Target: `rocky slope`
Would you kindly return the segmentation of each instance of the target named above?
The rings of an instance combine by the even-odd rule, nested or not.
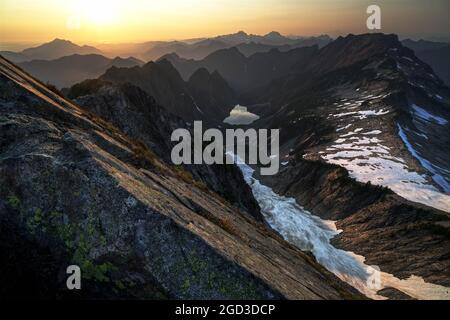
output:
[[[142,143],[153,151],[165,162],[170,165],[171,161],[170,156],[173,145],[171,141],[171,134],[175,129],[184,128],[191,130],[189,125],[181,119],[169,113],[144,91],[130,84],[115,84],[99,80],[88,80],[73,87],[69,94],[81,106],[85,109],[108,121],[132,138]],[[258,205],[252,196],[239,171],[235,166],[207,165],[188,165],[184,166],[200,183],[204,183],[209,189],[213,190],[232,203],[251,214],[257,220],[262,220]]]
[[[402,46],[394,35],[371,34],[341,38],[320,50],[303,71],[278,79],[260,92],[256,102],[268,104],[267,113],[256,126],[281,128],[281,160],[284,165],[278,176],[263,178],[263,182],[273,187],[277,193],[295,198],[299,204],[325,219],[337,220],[337,227],[344,230],[333,240],[337,246],[364,256],[367,263],[380,266],[382,270],[404,279],[414,275],[422,277],[425,281],[449,287],[450,246],[449,227],[450,196],[448,191],[449,175],[449,114],[450,91],[425,63],[416,58],[412,51]]]
[[[189,78],[187,83],[189,90],[198,106],[208,106],[205,108],[201,108],[204,119],[213,119],[220,122],[229,115],[230,110],[230,106],[235,106],[237,102],[236,94],[233,90],[217,71],[210,73],[204,68],[200,68]],[[212,106],[217,106],[216,108],[212,108]]]
[[[213,192],[204,189],[164,162],[147,147],[135,141],[111,124],[57,95],[4,59],[0,58],[0,212],[1,225],[0,258],[2,266],[0,294],[10,297],[38,296],[42,298],[193,298],[247,298],[334,299],[360,297],[356,292],[324,270],[308,255],[291,246],[263,225],[246,215]],[[69,292],[65,289],[65,270],[68,264],[81,265],[83,280],[81,292]]]

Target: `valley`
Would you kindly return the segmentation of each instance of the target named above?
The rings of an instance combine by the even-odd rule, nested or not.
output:
[[[395,35],[373,33],[336,38],[291,39],[276,33],[259,36],[238,33],[189,43],[159,43],[146,53],[153,61],[95,56],[96,62],[87,64],[88,73],[82,73],[83,67],[57,62],[74,59],[91,59],[94,55],[66,56],[51,60],[21,62],[17,65],[0,57],[0,128],[0,204],[3,233],[32,252],[45,252],[52,257],[49,274],[58,274],[62,265],[73,261],[89,271],[86,297],[153,299],[450,299],[450,163],[450,89],[431,67],[424,62]],[[279,162],[279,172],[272,175],[259,174],[261,166],[238,160],[227,142],[216,155],[229,164],[173,163],[171,152],[176,144],[170,137],[177,128],[195,136],[197,123],[225,134],[227,129],[279,130],[279,151],[267,158]],[[32,269],[24,271],[32,279],[51,283],[44,293],[51,297],[72,298],[71,293],[60,289],[61,279],[55,276],[37,277]],[[55,65],[68,73],[54,82],[61,91],[44,85]],[[4,279],[7,289],[19,292],[26,281],[17,287]],[[13,270],[5,253],[0,260]],[[29,264],[25,256],[14,263]],[[186,152],[195,160],[195,148]],[[258,143],[249,139],[248,148]]]

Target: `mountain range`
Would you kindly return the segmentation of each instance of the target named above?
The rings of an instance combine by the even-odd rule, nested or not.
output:
[[[242,33],[188,42],[217,45],[217,41],[228,41],[231,47],[220,48],[200,59],[191,59],[172,53],[144,64],[109,67],[92,79],[84,79],[61,94],[48,89],[43,83],[4,58],[0,58],[0,213],[0,262],[7,271],[0,276],[15,279],[21,275],[19,284],[3,278],[1,292],[19,295],[30,286],[44,289],[29,294],[73,298],[70,292],[62,289],[61,267],[70,263],[81,265],[87,277],[85,298],[287,299],[448,299],[450,283],[450,164],[450,88],[417,53],[445,48],[437,43],[400,42],[397,36],[375,33],[340,37],[324,45],[287,48],[297,41],[274,32],[262,37]],[[256,169],[239,162],[235,165],[173,165],[170,160],[171,134],[176,127],[192,130],[192,121],[200,120],[223,131],[227,127],[221,122],[238,102],[260,118],[250,125],[256,129],[280,129],[280,171],[272,176],[261,176]],[[371,286],[369,279],[374,265],[382,271],[382,287]],[[270,49],[244,54],[238,46],[251,47],[256,43]],[[11,250],[18,247],[28,254],[14,255]]]
[[[184,59],[175,54],[164,55],[161,59],[169,60],[180,73],[184,79],[188,78],[199,68],[204,68],[211,72],[218,71],[230,85],[235,89],[241,92],[262,86],[277,78],[292,72],[295,69],[301,69],[306,62],[320,49],[317,46],[309,47],[298,48],[284,52],[277,49],[273,49],[267,52],[256,53],[248,57],[243,54],[235,47],[219,50],[209,55],[203,60]]]
[[[157,60],[164,56],[177,56],[183,59],[202,60],[219,50],[235,48],[247,58],[257,53],[266,53],[275,49],[281,52],[286,52],[296,48],[315,46],[321,48],[333,40],[327,35],[312,37],[286,37],[274,31],[264,35],[253,35],[240,31],[234,34],[224,35],[211,38],[204,38],[181,41],[153,41],[135,44],[100,44],[98,49],[91,46],[80,46],[66,40],[57,39],[33,48],[26,49],[20,52],[2,51],[0,54],[16,63],[27,62],[34,60],[53,60],[72,55],[103,55],[111,58],[118,57],[137,57],[140,59],[132,58],[123,58],[144,61]],[[403,45],[412,49],[419,58],[430,65],[433,70],[449,85],[449,67],[446,58],[450,44],[423,40],[416,41],[407,39],[403,41]],[[37,74],[38,78],[45,79],[46,75],[42,72]],[[190,75],[196,70],[190,70]],[[181,72],[186,80],[186,75]],[[23,65],[26,70],[27,65]]]
[[[200,61],[183,59],[175,55],[164,56],[186,77],[198,67],[217,70],[233,87],[250,111],[261,117],[253,125],[258,128],[280,128],[281,160],[284,165],[280,173],[272,177],[259,177],[263,183],[272,187],[278,194],[294,198],[301,204],[324,219],[338,220],[338,227],[345,230],[333,241],[344,249],[361,253],[382,268],[402,277],[405,269],[448,287],[448,274],[433,275],[427,265],[439,261],[440,267],[445,269],[448,243],[447,230],[450,208],[450,169],[448,161],[450,148],[449,131],[449,89],[427,64],[418,59],[413,51],[404,46],[395,35],[373,34],[341,37],[321,49],[316,47],[295,49],[285,53],[274,50],[245,57],[235,49],[220,50]],[[293,231],[275,222],[279,232],[293,238]],[[413,258],[409,254],[418,249],[417,243],[425,244]],[[403,234],[398,243],[391,238],[395,235]],[[400,297],[388,289],[384,294]],[[370,217],[377,211],[377,218]],[[400,265],[397,259],[406,262]]]
[[[216,72],[210,73],[205,69],[199,69],[186,81],[183,80],[178,72],[169,61],[164,59],[156,62],[149,62],[141,67],[125,68],[109,68],[100,78],[100,79],[116,83],[130,83],[141,88],[153,97],[170,112],[181,117],[187,121],[191,122],[194,120],[217,121],[220,123],[229,113],[236,103],[236,99],[234,91],[230,88],[225,80]]]
[[[311,37],[296,39],[283,36],[277,32],[272,32],[263,36],[257,35],[251,35],[241,31],[234,34],[224,35],[206,39],[201,39],[191,43],[187,43],[183,41],[161,42],[151,43],[147,44],[148,49],[143,52],[135,52],[132,54],[147,61],[150,60],[155,60],[166,54],[174,53],[186,59],[201,59],[218,50],[234,47],[237,47],[244,55],[249,56],[258,52],[266,52],[276,48],[282,51],[287,51],[294,48],[308,46],[317,45],[321,47],[329,43],[332,39],[326,35],[315,37]],[[140,45],[141,49],[144,46]]]
[[[275,49],[282,51],[288,51],[292,48],[315,44],[322,46],[332,40],[326,36],[297,39],[286,38],[275,31],[264,36],[250,35],[243,32],[207,39],[199,39],[193,42],[173,41],[158,41],[127,45],[110,45],[104,44],[99,46],[101,50],[91,46],[80,46],[67,40],[57,39],[33,48],[26,49],[20,52],[2,51],[1,55],[15,63],[19,63],[22,68],[42,81],[50,83],[60,89],[71,86],[88,78],[96,78],[102,74],[111,66],[122,67],[130,67],[144,64],[143,61],[158,60],[161,56],[172,53],[179,54],[184,57],[200,59],[218,50],[236,46],[246,57],[258,52],[265,52]],[[143,58],[141,60],[132,56]]]
[[[185,58],[192,59],[201,59],[217,50],[237,46],[241,52],[247,56],[259,52],[265,52],[275,48],[285,51],[298,47],[317,45],[321,47],[329,43],[332,39],[326,35],[314,37],[308,37],[294,38],[283,36],[277,32],[272,32],[266,35],[252,35],[241,31],[234,34],[224,35],[211,38],[204,38],[192,40],[168,41],[150,41],[141,43],[127,44],[99,44],[95,47],[86,45],[80,46],[70,41],[56,38],[52,41],[36,47],[26,49],[19,52],[5,51],[1,51],[0,54],[10,60],[17,63],[35,60],[52,60],[76,54],[83,55],[95,54],[102,55],[113,58],[118,56],[124,58],[133,56],[145,61],[156,60],[165,54],[176,53]]]
[[[66,56],[53,60],[34,60],[26,62],[18,63],[19,66],[42,81],[47,82],[59,88],[66,88],[86,79],[92,79],[98,77],[111,67],[130,67],[142,65],[142,61],[132,57],[124,59],[119,57],[112,59],[107,58],[101,55],[93,54],[84,55],[76,54]]]
[[[78,55],[101,54],[103,53],[94,47],[90,46],[80,46],[71,42],[71,41],[60,39],[57,38],[50,42],[41,45],[36,47],[26,49],[20,52],[2,51],[0,53],[1,55],[10,60],[16,62],[22,62],[34,60],[50,60],[57,59],[63,57],[78,54]]]

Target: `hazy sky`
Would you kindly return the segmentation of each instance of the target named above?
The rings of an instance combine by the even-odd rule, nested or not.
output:
[[[262,34],[275,30],[284,34],[309,35],[328,33],[333,35],[340,34],[367,32],[365,22],[367,17],[366,9],[369,4],[379,4],[382,10],[382,32],[389,33],[393,32],[406,36],[420,37],[441,36],[450,37],[450,0],[254,0],[122,0],[0,0],[0,43],[19,42],[41,42],[51,40],[57,37],[68,39],[80,43],[111,42],[136,42],[140,41],[190,38],[232,33],[241,30],[251,33]]]

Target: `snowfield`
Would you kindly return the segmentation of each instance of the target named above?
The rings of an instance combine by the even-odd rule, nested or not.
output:
[[[374,299],[386,299],[376,292],[386,287],[393,287],[417,299],[450,299],[449,288],[425,282],[422,278],[415,276],[401,280],[388,273],[382,272],[375,266],[366,265],[364,257],[350,252],[335,248],[329,241],[339,233],[333,221],[323,220],[312,214],[296,203],[295,199],[278,195],[270,188],[262,184],[253,177],[254,170],[234,155],[227,152],[227,156],[232,156],[243,174],[246,181],[251,188],[254,196],[261,208],[262,214],[271,227],[282,235],[284,239],[304,251],[310,251],[321,265],[341,279],[354,287],[367,296]]]
[[[335,114],[331,113],[328,118],[338,118],[338,135],[334,142],[319,153],[321,158],[327,162],[338,165],[347,169],[351,177],[363,183],[371,182],[373,184],[388,187],[396,193],[408,200],[421,203],[450,213],[450,186],[442,174],[445,169],[438,167],[422,157],[408,140],[403,128],[398,124],[398,135],[409,152],[429,174],[429,177],[423,173],[418,173],[408,166],[405,160],[383,140],[383,131],[373,126],[372,120],[389,113],[386,107],[378,107],[374,100],[381,96],[368,95],[363,98],[367,100],[365,105],[369,110],[347,111],[362,106],[361,98],[352,99],[341,99],[339,103],[335,104]],[[431,122],[435,125],[443,125],[448,124],[446,120],[427,111],[416,105],[411,105],[414,115],[423,121]],[[413,132],[424,138],[429,139],[425,134]],[[357,128],[349,131],[348,128]],[[442,187],[443,192],[437,188]],[[431,179],[436,185],[432,184]]]

